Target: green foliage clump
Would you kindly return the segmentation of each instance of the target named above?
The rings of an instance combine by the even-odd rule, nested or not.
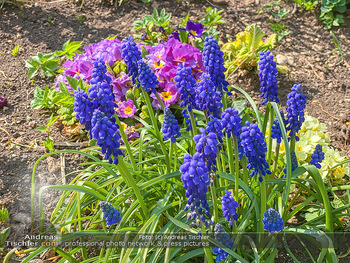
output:
[[[245,31],[238,33],[235,41],[230,40],[228,43],[224,44],[222,49],[224,53],[226,71],[226,75],[229,75],[237,69],[237,68],[251,70],[257,67],[257,63],[260,56],[259,53],[268,50],[270,50],[276,47],[278,42],[277,39],[277,33],[270,36],[266,43],[262,41],[265,34],[259,26],[254,24],[248,26]]]

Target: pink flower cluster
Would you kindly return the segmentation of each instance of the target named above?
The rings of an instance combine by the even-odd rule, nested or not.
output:
[[[176,71],[179,63],[192,68],[192,72],[197,80],[198,80],[205,69],[203,65],[202,56],[200,50],[188,44],[184,44],[175,38],[171,38],[166,42],[153,47],[145,47],[149,53],[146,57],[151,68],[157,76],[160,83],[157,91],[165,105],[167,107],[178,102],[179,98],[179,94],[174,82],[174,78],[176,75]],[[152,104],[156,109],[160,108],[159,102],[155,98],[155,94],[150,94],[154,99]]]
[[[142,45],[148,51],[148,55],[146,55],[147,63],[156,75],[160,83],[156,88],[156,90],[163,101],[166,107],[179,102],[179,93],[174,81],[174,78],[179,64],[183,64],[187,67],[191,67],[196,80],[199,80],[202,73],[206,69],[203,65],[202,56],[200,50],[188,44],[184,44],[175,38],[171,38],[166,42],[153,46]],[[69,90],[73,90],[69,85],[66,75],[78,79],[82,79],[86,84],[90,82],[93,66],[93,61],[101,57],[112,70],[116,62],[123,63],[122,55],[122,41],[116,38],[112,40],[104,40],[86,47],[84,54],[76,55],[74,61],[66,61],[63,66],[63,73],[59,75],[56,81],[56,90],[60,90],[59,85],[59,81],[64,82]],[[134,116],[138,111],[133,100],[126,97],[127,91],[133,88],[132,82],[126,72],[121,72],[118,76],[115,72],[107,71],[107,75],[111,77],[113,90],[118,108],[116,108],[117,115],[122,118],[129,118]],[[153,98],[152,105],[155,109],[160,109],[160,104],[152,92],[151,97]],[[139,45],[139,50],[141,50],[141,45]]]

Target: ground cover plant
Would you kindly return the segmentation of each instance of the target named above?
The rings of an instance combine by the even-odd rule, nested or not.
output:
[[[146,234],[191,233],[205,243],[207,234],[211,246],[188,248],[161,245],[157,247],[119,247],[107,246],[99,250],[97,256],[89,246],[65,248],[51,247],[65,260],[72,262],[129,262],[164,262],[207,261],[272,262],[277,252],[277,239],[281,237],[287,250],[286,234],[291,233],[304,233],[321,250],[315,259],[307,249],[311,261],[337,262],[331,233],[336,229],[343,231],[348,214],[347,195],[343,200],[338,197],[336,191],[347,192],[349,185],[334,185],[334,171],[340,172],[340,180],[347,180],[348,169],[346,164],[350,160],[330,158],[329,165],[322,170],[327,153],[324,149],[329,149],[322,125],[316,120],[303,114],[306,102],[301,83],[294,85],[288,96],[286,112],[282,112],[277,95],[277,68],[270,51],[259,53],[259,72],[264,112],[259,112],[253,101],[245,91],[226,82],[223,53],[215,38],[210,35],[197,39],[204,27],[188,19],[185,29],[171,35],[159,43],[136,44],[131,36],[123,41],[113,38],[85,48],[85,53],[74,57],[74,61],[67,61],[56,85],[58,101],[73,109],[77,119],[97,145],[83,151],[65,151],[85,156],[87,161],[84,167],[70,184],[44,187],[40,189],[39,199],[41,220],[40,229],[42,233],[53,231],[45,227],[43,207],[41,198],[43,191],[53,189],[64,191],[51,219],[55,229],[64,234],[59,241],[75,240],[86,241],[93,235],[93,241],[102,240],[101,234],[113,233],[113,239],[117,241],[119,233]],[[302,226],[288,226],[286,222],[299,213],[309,216]],[[242,106],[242,101],[232,101],[229,94],[234,91],[241,92],[250,106]],[[51,246],[32,251],[26,262],[50,248]],[[246,233],[259,233],[254,240]],[[33,194],[35,189],[35,168],[33,174]],[[51,152],[40,159],[57,153]],[[330,202],[330,196],[338,203]],[[305,198],[303,202],[298,201],[299,197]]]

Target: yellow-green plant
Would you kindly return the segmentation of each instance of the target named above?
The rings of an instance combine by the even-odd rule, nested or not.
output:
[[[277,46],[277,34],[272,34],[266,42],[267,43],[263,42],[263,38],[265,34],[260,27],[255,24],[247,26],[245,31],[241,32],[236,35],[236,39],[234,42],[231,38],[228,43],[224,44],[222,49],[224,53],[226,71],[226,75],[232,74],[237,68],[251,70],[257,67],[257,63],[260,55],[259,54],[260,52],[270,50]]]

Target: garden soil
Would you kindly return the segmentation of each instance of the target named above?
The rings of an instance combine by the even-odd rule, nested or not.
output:
[[[27,70],[24,66],[26,61],[39,52],[48,53],[60,50],[66,40],[81,41],[87,45],[115,35],[122,40],[129,35],[134,20],[141,19],[143,14],[150,14],[154,8],[164,8],[173,14],[174,25],[189,13],[192,20],[203,20],[207,6],[223,10],[223,19],[227,22],[217,28],[221,31],[220,38],[223,42],[233,38],[249,24],[257,23],[268,36],[274,32],[269,28],[268,19],[275,19],[267,10],[258,14],[269,1],[262,0],[257,6],[255,0],[161,1],[155,1],[147,5],[137,1],[118,1],[125,2],[120,5],[109,2],[84,1],[83,3],[63,2],[32,4],[17,6],[5,4],[0,12],[0,97],[5,96],[8,100],[8,106],[0,110],[0,205],[9,209],[10,217],[8,224],[12,227],[10,241],[20,241],[24,235],[30,233],[30,199],[32,170],[35,163],[45,152],[44,146],[40,146],[46,135],[36,130],[35,126],[45,125],[51,115],[50,111],[30,109],[30,104],[36,87],[53,86],[54,80],[37,77],[31,80],[27,79]],[[345,24],[334,30],[342,49],[344,61],[338,53],[333,53],[335,48],[331,34],[318,19],[319,13],[314,10],[306,11],[298,9],[292,16],[288,16],[281,21],[290,32],[272,53],[288,59],[289,74],[279,76],[279,97],[283,106],[293,84],[302,82],[307,98],[306,113],[327,124],[332,146],[350,154],[350,140],[347,134],[347,124],[350,120],[350,19],[349,11],[345,15]],[[45,185],[65,183],[61,176],[80,169],[77,165],[82,162],[79,155],[54,155],[41,161],[37,167],[35,175],[36,190]],[[258,77],[254,72],[239,72],[228,81],[239,86],[247,91],[257,103],[261,102]],[[79,144],[71,146],[62,146],[62,142],[73,141],[62,132],[62,124],[53,125],[50,135],[60,149],[79,149]],[[60,193],[46,189],[44,196],[45,214],[48,218],[57,203]],[[294,262],[287,253],[282,252],[277,258],[277,262]],[[280,6],[290,11],[294,9],[293,1],[281,2]],[[19,44],[18,57],[11,56],[11,52]],[[38,217],[38,204],[35,208],[36,228]],[[76,174],[72,174],[66,179],[67,183]],[[8,227],[2,224],[1,229]]]

